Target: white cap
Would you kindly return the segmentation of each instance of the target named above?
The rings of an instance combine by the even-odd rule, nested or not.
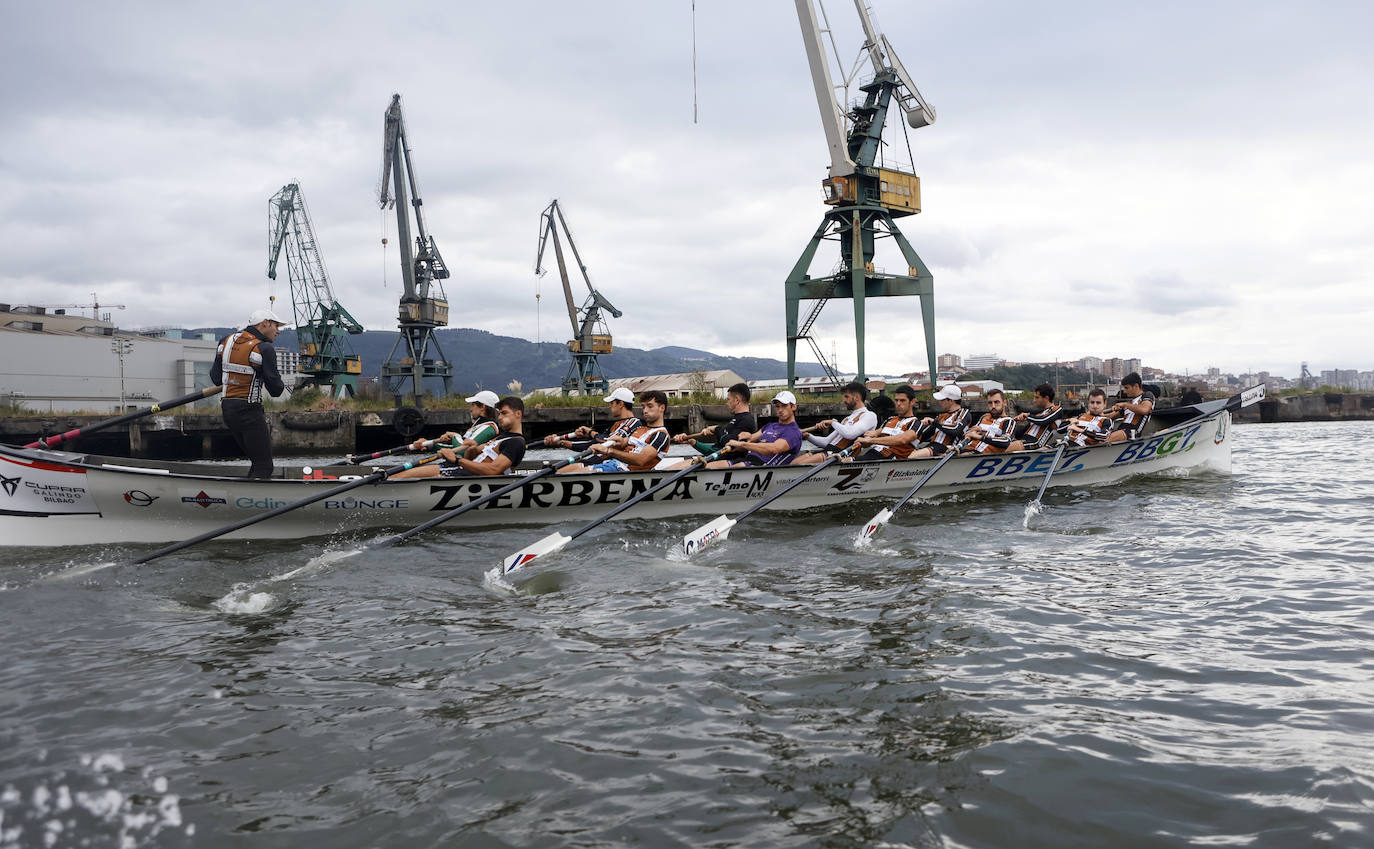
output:
[[[935,400],[952,400],[957,401],[962,399],[963,392],[956,384],[949,384],[937,391],[934,395]]]
[[[773,403],[791,404],[795,405],[797,402],[795,395],[789,390],[782,390],[772,399]]]
[[[285,327],[288,323],[282,319],[271,309],[264,308],[253,311],[248,320],[248,326],[256,326],[267,319]]]
[[[603,401],[608,403],[614,400],[618,400],[631,406],[634,402],[634,395],[628,388],[620,387],[613,391],[609,396],[603,398]]]
[[[465,398],[465,401],[469,403],[481,403],[488,407],[495,408],[498,404],[500,400],[494,391],[486,390],[481,390],[473,396]]]

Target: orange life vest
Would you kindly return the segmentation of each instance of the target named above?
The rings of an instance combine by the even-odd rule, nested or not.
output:
[[[914,416],[905,418],[893,415],[880,428],[884,436],[897,435],[913,429],[919,423],[919,418]],[[886,457],[895,457],[899,459],[907,459],[915,448],[915,441],[899,445],[882,445],[872,446]]]
[[[261,402],[262,381],[258,371],[264,361],[258,349],[263,340],[251,333],[239,332],[231,335],[221,342],[218,349],[221,359],[224,390],[223,397],[241,399],[253,402]]]

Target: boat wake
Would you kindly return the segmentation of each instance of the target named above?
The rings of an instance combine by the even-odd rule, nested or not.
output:
[[[76,566],[48,574],[42,579],[46,581],[63,581],[85,577],[112,567],[118,565],[120,561],[103,561],[94,563]]]

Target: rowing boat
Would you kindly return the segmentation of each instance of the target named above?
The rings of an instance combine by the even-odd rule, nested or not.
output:
[[[380,466],[281,467],[273,479],[253,480],[225,474],[229,467],[115,458],[69,452],[0,446],[0,546],[56,546],[177,541],[319,493]],[[1150,426],[1158,428],[1136,440],[1064,451],[1053,475],[1053,487],[1103,485],[1141,474],[1204,469],[1229,474],[1231,463],[1231,411],[1263,398],[1261,387],[1226,399],[1156,412]],[[477,498],[540,468],[532,463],[511,475],[487,478],[392,480],[375,483],[301,508],[230,534],[227,539],[284,539],[409,527]],[[455,519],[451,526],[540,525],[592,520],[670,476],[672,471],[548,475]],[[619,518],[658,518],[735,512],[787,485],[813,466],[698,470],[625,511]],[[887,499],[899,497],[936,464],[937,460],[838,462],[768,506],[772,510],[789,510],[829,506],[857,499]],[[945,464],[922,490],[923,496],[988,489],[1038,489],[1055,459],[1053,450],[959,457]]]

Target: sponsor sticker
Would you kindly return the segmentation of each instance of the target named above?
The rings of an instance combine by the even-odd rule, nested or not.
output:
[[[123,493],[123,497],[126,502],[134,506],[141,507],[149,507],[154,501],[158,500],[159,496],[153,496],[141,490],[131,490]]]
[[[208,492],[202,489],[196,492],[185,490],[180,490],[180,501],[184,504],[196,504],[205,510],[215,505],[227,505],[228,501],[224,492]]]

